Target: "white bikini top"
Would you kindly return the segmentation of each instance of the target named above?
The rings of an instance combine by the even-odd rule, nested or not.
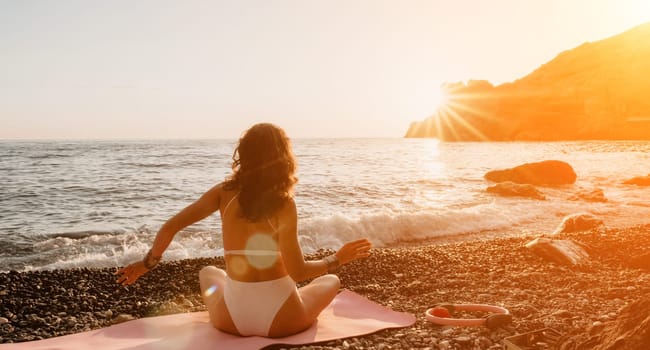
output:
[[[244,250],[224,250],[224,255],[238,255],[259,256],[273,256],[280,255],[280,251],[276,250],[254,249],[248,249]],[[224,209],[223,215],[224,217],[230,205],[234,199],[238,197],[239,193],[238,193],[234,196],[233,196]],[[268,223],[275,232],[277,232],[277,230],[273,224],[271,223],[270,219],[266,218]]]

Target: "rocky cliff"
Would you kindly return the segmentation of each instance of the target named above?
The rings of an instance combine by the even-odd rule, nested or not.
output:
[[[471,141],[526,140],[535,141],[597,139],[605,140],[624,139],[650,139],[650,23],[646,23],[623,33],[603,40],[584,44],[560,54],[528,75],[511,83],[495,86],[486,81],[470,81],[466,83],[446,83],[441,86],[448,97],[447,102],[432,116],[422,121],[412,123],[405,137],[432,137],[450,141]]]

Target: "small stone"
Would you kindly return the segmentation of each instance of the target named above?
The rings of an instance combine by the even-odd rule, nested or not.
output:
[[[108,319],[112,318],[113,313],[112,312],[111,310],[106,310],[108,311],[97,311],[93,314],[96,314],[94,315],[100,318],[104,318]]]
[[[605,314],[606,315],[602,315],[598,317],[598,320],[602,322],[610,321],[612,318],[610,316]]]
[[[470,343],[472,339],[469,336],[463,335],[455,338],[455,341],[459,343],[459,344],[466,345]]]
[[[448,337],[449,336],[454,333],[454,329],[452,328],[447,328],[440,332],[442,336]]]
[[[117,324],[129,321],[134,319],[136,318],[129,314],[120,314],[113,320],[113,324]]]
[[[486,349],[493,345],[493,343],[491,340],[486,337],[483,336],[479,338],[479,344],[481,349]]]
[[[10,324],[4,324],[0,329],[4,334],[9,335],[9,334],[14,332],[15,328]]]
[[[442,340],[438,345],[440,350],[446,350],[450,349],[451,346],[449,341],[447,340]]]
[[[591,335],[595,335],[599,333],[604,329],[605,325],[603,322],[599,321],[594,321],[596,322],[593,322],[589,330],[589,334]]]
[[[4,317],[0,317],[0,325],[4,324],[9,323],[9,320],[8,319]]]
[[[183,298],[180,303],[181,306],[188,308],[193,308],[194,306],[194,305],[189,299]]]
[[[77,322],[77,318],[73,316],[71,316],[66,319],[66,325],[69,327],[73,327]]]
[[[50,318],[50,322],[49,320],[48,325],[53,326],[58,326],[61,322],[61,318],[60,318],[57,316],[53,316]]]
[[[568,318],[572,316],[572,313],[567,310],[560,310],[556,311],[551,315],[564,318]]]

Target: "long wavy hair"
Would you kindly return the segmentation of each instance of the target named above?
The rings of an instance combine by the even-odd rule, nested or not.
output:
[[[271,216],[293,195],[293,187],[297,181],[295,174],[296,164],[290,141],[282,128],[269,123],[260,123],[253,126],[245,132],[233,154],[232,173],[224,182],[224,189],[240,191],[238,201],[242,209],[242,216],[253,223]]]

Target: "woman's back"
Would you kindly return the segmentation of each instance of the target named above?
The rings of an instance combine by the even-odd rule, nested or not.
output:
[[[281,254],[278,241],[279,237],[278,229],[280,225],[279,215],[256,222],[250,222],[241,215],[241,207],[238,201],[239,192],[233,191],[224,191],[223,196],[226,203],[221,209],[224,255],[226,263],[226,271],[232,279],[244,282],[257,282],[277,279],[288,274]]]

